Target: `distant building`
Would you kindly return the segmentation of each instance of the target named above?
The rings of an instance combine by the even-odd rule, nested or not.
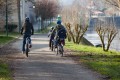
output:
[[[23,24],[23,21],[24,23],[26,17],[29,17],[32,23],[35,19],[35,15],[33,7],[34,3],[33,5],[34,1],[35,0],[20,0],[20,14],[21,24]],[[20,27],[19,29],[19,13],[18,15],[19,10],[18,12],[19,8],[18,10],[17,0],[8,0],[12,3],[11,7],[8,7],[9,11],[10,9],[11,14],[8,15],[8,23],[13,24],[14,24],[18,25],[18,29],[17,27],[16,31],[19,31]],[[2,10],[0,10],[0,14],[1,12],[0,17],[0,31],[5,31],[4,25],[6,24],[6,17],[5,12],[6,14],[5,10],[6,6],[4,5]]]

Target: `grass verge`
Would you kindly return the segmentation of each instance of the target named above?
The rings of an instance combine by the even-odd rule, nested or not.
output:
[[[5,61],[1,60],[0,61],[0,80],[13,80],[11,76],[12,73],[11,72],[8,65]]]
[[[73,57],[74,55],[74,59],[76,56],[78,60],[86,65],[90,68],[106,76],[105,78],[112,80],[120,80],[120,69],[119,71],[120,67],[120,52],[115,51],[111,51],[105,52],[100,48],[92,47],[91,46],[77,45],[71,42],[67,42],[66,40],[66,44],[65,48],[75,51],[77,51],[77,52],[72,54]]]
[[[0,45],[3,45],[14,39],[13,37],[0,36]]]
[[[8,36],[12,37],[16,37],[20,36],[20,33],[16,32],[10,32],[9,31]],[[0,32],[0,36],[6,36],[6,32]]]
[[[5,32],[0,32],[0,46],[1,46],[5,44],[16,38],[20,36],[20,34],[16,32],[14,32],[8,33],[8,37],[7,37]]]
[[[4,58],[4,56],[3,58],[0,54],[1,58],[0,56],[0,80],[13,80],[12,75],[12,71],[10,69],[8,64]],[[0,48],[6,44],[13,40],[17,37],[20,36],[19,33],[9,33],[8,38],[4,32],[0,32]]]

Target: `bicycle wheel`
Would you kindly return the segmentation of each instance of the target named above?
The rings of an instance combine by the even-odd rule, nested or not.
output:
[[[61,56],[63,56],[63,46],[62,45],[58,46],[60,47],[59,53],[60,51]]]
[[[27,42],[26,47],[26,56],[28,57],[29,48],[29,44]]]
[[[59,53],[59,45],[57,45],[57,56]]]

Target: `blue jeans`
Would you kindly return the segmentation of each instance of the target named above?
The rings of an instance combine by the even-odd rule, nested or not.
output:
[[[25,50],[26,38],[28,37],[30,40],[30,42],[29,42],[31,45],[31,37],[30,39],[31,35],[27,34],[24,34],[23,36],[23,40],[22,51],[26,51]]]

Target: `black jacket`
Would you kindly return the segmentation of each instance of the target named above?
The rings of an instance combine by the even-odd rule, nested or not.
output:
[[[26,21],[23,26],[21,30],[21,33],[26,34],[31,34],[29,35],[34,34],[34,29],[32,23]]]

